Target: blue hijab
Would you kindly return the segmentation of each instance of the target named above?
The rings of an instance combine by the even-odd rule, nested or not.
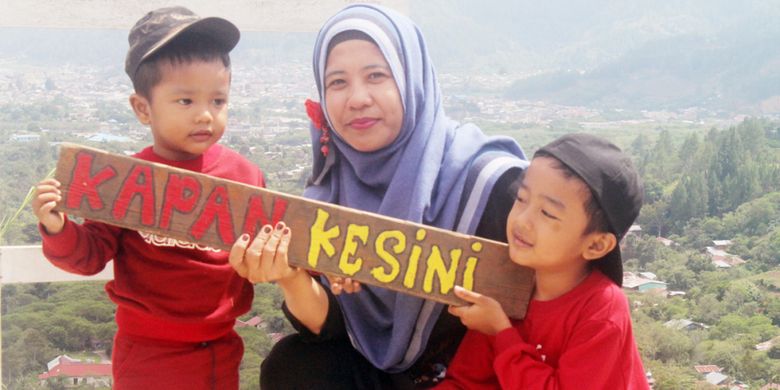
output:
[[[327,158],[320,151],[320,131],[312,126],[313,173],[304,191],[305,197],[406,220],[470,234],[475,232],[494,182],[509,168],[526,166],[525,155],[515,141],[507,137],[487,137],[474,125],[461,125],[445,116],[441,94],[422,33],[410,19],[389,9],[373,5],[356,4],[347,7],[328,20],[319,32],[314,49],[313,64],[314,74],[321,102],[325,100],[324,72],[329,44],[336,34],[346,31],[359,31],[369,36],[379,48],[389,65],[400,93],[404,112],[401,132],[392,144],[373,152],[358,152],[332,131]],[[444,305],[382,288],[364,285],[361,292],[337,296],[352,343],[374,366],[389,372],[399,372],[411,366],[424,350],[434,324]],[[467,176],[480,158],[490,156],[488,164],[480,164],[481,171],[467,188]]]

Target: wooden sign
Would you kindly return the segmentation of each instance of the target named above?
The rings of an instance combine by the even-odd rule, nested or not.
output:
[[[62,199],[57,210],[92,220],[229,251],[238,236],[246,232],[253,235],[264,225],[282,220],[291,228],[293,236],[289,251],[289,263],[294,266],[323,273],[350,277],[362,283],[378,286],[449,304],[465,304],[452,293],[455,285],[490,296],[499,301],[509,317],[520,318],[524,316],[533,286],[533,271],[510,262],[506,244],[277,192],[164,165],[71,144],[62,144],[55,178],[62,184]]]

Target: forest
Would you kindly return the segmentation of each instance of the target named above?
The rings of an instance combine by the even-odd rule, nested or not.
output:
[[[631,304],[635,335],[646,369],[652,373],[655,389],[709,388],[693,365],[718,365],[722,373],[753,388],[780,381],[780,123],[753,117],[732,127],[679,134],[664,128],[637,131],[634,139],[622,146],[633,158],[644,181],[645,203],[638,221],[641,231],[627,237],[622,244],[626,271],[652,273],[667,285],[667,295],[624,289]],[[85,357],[110,353],[115,326],[113,319],[114,307],[103,290],[103,283],[86,282],[78,283],[44,283],[2,286],[2,380],[8,389],[32,388],[49,360],[61,353]],[[30,186],[49,172],[57,159],[56,143],[73,137],[54,132],[27,143],[10,141],[9,133],[0,138],[0,218],[7,218],[15,214]],[[240,328],[246,347],[241,374],[241,389],[257,388],[260,363],[272,346],[271,334],[292,332],[280,311],[281,297],[274,285],[256,285],[254,307],[242,320],[257,315],[265,319],[265,328]],[[295,147],[306,141],[294,138],[282,144],[250,149],[258,140],[234,138],[227,141],[266,169],[272,188],[299,194],[306,174],[290,176],[279,174],[291,160],[305,158],[306,149]],[[0,245],[32,244],[40,241],[32,213],[26,207],[0,238]],[[716,240],[731,240],[728,252],[746,263],[728,268],[717,267],[706,250]],[[91,145],[116,152],[136,149],[138,145],[108,144]],[[684,319],[699,326],[680,328],[670,325]],[[757,349],[757,345],[774,339],[772,348]]]

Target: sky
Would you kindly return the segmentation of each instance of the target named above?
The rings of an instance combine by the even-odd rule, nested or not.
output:
[[[177,1],[147,0],[1,0],[0,27],[24,27],[91,28],[128,29],[145,13],[156,8],[174,5],[182,5],[191,9],[201,16],[220,16],[232,21],[243,31],[317,31],[323,22],[331,15],[353,1],[347,0],[227,0],[223,1],[205,0],[183,0]],[[383,0],[367,2],[385,5],[407,13],[410,0]]]

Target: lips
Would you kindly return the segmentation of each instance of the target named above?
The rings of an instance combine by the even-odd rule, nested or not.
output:
[[[367,129],[371,127],[379,121],[378,119],[374,118],[362,117],[364,118],[359,118],[352,120],[347,124],[354,129],[363,130]]]
[[[209,139],[213,136],[213,132],[206,130],[199,130],[201,131],[196,131],[190,134],[190,137],[197,141],[205,141]]]
[[[520,236],[516,234],[512,234],[512,244],[517,247],[520,248],[529,248],[533,247],[533,244],[526,241]]]

